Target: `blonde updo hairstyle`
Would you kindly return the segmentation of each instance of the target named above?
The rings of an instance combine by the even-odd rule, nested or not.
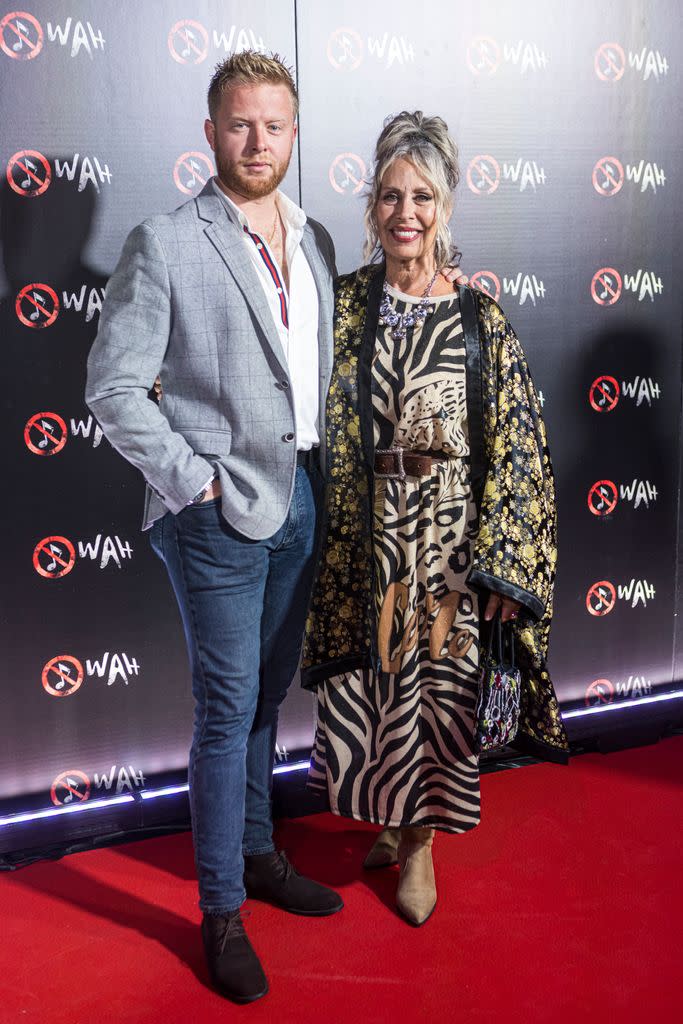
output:
[[[374,157],[374,168],[364,216],[365,238],[363,260],[371,262],[381,258],[382,250],[379,241],[375,212],[380,193],[382,180],[389,167],[400,157],[409,160],[434,190],[437,227],[435,239],[435,259],[438,268],[459,259],[460,254],[453,244],[448,223],[452,210],[453,194],[459,179],[458,155],[456,146],[449,134],[446,122],[438,116],[428,117],[420,111],[410,112],[404,111],[387,120],[377,142]]]

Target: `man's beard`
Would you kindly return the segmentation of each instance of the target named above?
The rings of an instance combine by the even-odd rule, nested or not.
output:
[[[239,163],[227,160],[217,148],[215,152],[217,171],[220,182],[232,191],[245,198],[251,200],[262,198],[276,190],[286,175],[291,157],[281,163],[277,163],[271,160],[270,174],[255,176],[249,174],[246,168],[242,168]]]

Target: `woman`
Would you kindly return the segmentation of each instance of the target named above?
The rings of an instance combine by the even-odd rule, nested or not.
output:
[[[314,591],[304,647],[303,684],[318,689],[318,723],[308,782],[327,790],[332,811],[384,827],[365,862],[368,868],[399,863],[398,908],[411,923],[421,925],[435,908],[436,896],[431,851],[435,830],[460,834],[479,822],[479,769],[473,746],[474,713],[478,689],[479,617],[490,621],[496,612],[513,624],[523,682],[519,745],[550,760],[565,761],[568,747],[554,691],[545,666],[555,564],[554,484],[539,404],[519,342],[500,308],[490,297],[463,287],[456,290],[438,273],[454,256],[448,226],[458,174],[456,150],[443,119],[403,112],[386,124],[376,146],[374,176],[365,214],[366,255],[384,258],[338,280],[335,316],[335,367],[327,407],[328,489],[319,574]]]

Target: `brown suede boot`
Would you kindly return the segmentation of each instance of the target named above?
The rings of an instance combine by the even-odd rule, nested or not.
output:
[[[391,866],[399,862],[397,853],[401,835],[399,828],[386,828],[381,831],[365,859],[363,865],[367,869],[371,869]]]
[[[437,898],[432,857],[432,847],[434,836],[434,830],[426,827],[401,828],[401,835],[398,851],[398,859],[400,874],[396,900],[399,911],[412,925],[419,926],[428,919],[435,907]]]

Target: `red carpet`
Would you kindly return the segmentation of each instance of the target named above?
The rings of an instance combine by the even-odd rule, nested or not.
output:
[[[279,840],[300,869],[342,890],[346,910],[330,919],[304,920],[252,902],[248,928],[269,974],[271,992],[263,1001],[236,1008],[208,990],[198,939],[196,900],[190,837],[186,834],[76,855],[55,863],[40,863],[0,878],[3,911],[0,1018],[4,1024],[95,1024],[113,1022],[144,1024],[228,1020],[306,1024],[402,1024],[406,1022],[481,1022],[496,1024],[557,1024],[564,1021],[650,1022],[680,1014],[681,995],[683,736],[653,746],[609,755],[583,755],[567,768],[539,765],[484,776],[482,826],[462,837],[437,836],[435,853],[440,904],[422,930],[408,927],[393,911],[394,871],[363,873],[360,865],[374,829],[325,814],[282,824]]]

